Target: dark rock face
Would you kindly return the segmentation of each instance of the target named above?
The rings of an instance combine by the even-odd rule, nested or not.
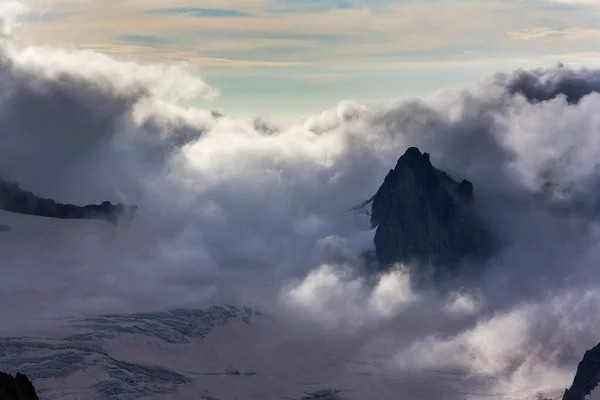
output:
[[[371,224],[377,228],[374,241],[377,260],[383,267],[399,262],[421,262],[432,265],[452,266],[467,257],[478,257],[486,255],[489,251],[491,240],[488,232],[473,210],[474,190],[471,182],[464,180],[459,183],[455,181],[446,173],[432,166],[428,153],[424,153],[412,146],[398,161],[394,169],[387,174],[382,185],[372,199]]]
[[[51,199],[40,198],[32,193],[21,189],[17,184],[8,182],[0,179],[0,210],[8,211],[23,214],[63,219],[98,219],[107,221],[115,224],[121,217],[131,218],[135,215],[136,206],[127,206],[120,204],[114,205],[110,202],[106,201],[98,205],[75,206],[77,205],[58,203]]]
[[[584,400],[587,395],[591,394],[598,384],[600,377],[600,343],[593,348],[587,351],[578,366],[577,371],[572,386],[566,390],[563,396],[562,400]]]
[[[17,373],[15,377],[6,373],[0,372],[0,400],[39,400],[34,387],[30,380],[24,374]]]
[[[341,390],[325,389],[316,392],[310,393],[306,393],[306,396],[302,397],[301,400],[342,400],[344,399],[340,396]]]

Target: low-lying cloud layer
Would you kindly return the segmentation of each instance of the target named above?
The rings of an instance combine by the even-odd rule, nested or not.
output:
[[[297,330],[321,328],[328,335],[351,336],[360,354],[386,354],[382,369],[418,381],[425,378],[453,384],[428,394],[422,387],[414,389],[414,398],[532,398],[538,390],[553,390],[567,386],[583,350],[598,342],[600,283],[596,269],[600,250],[599,198],[600,128],[600,71],[564,67],[497,75],[470,87],[448,89],[427,99],[370,105],[346,102],[295,125],[280,129],[177,104],[177,99],[215,92],[186,66],[145,66],[115,60],[96,53],[47,48],[16,48],[8,39],[0,51],[0,175],[38,194],[66,202],[85,203],[109,200],[138,204],[140,213],[132,225],[115,228],[99,222],[63,223],[60,231],[42,223],[0,234],[3,258],[0,283],[2,317],[20,319],[133,309],[152,309],[226,300],[258,307],[296,322]],[[439,291],[413,292],[405,266],[373,282],[360,274],[361,253],[371,247],[374,231],[349,209],[373,195],[387,172],[409,145],[431,153],[432,163],[457,177],[470,179],[475,185],[477,206],[504,247],[476,276],[465,276]],[[10,225],[12,216],[3,213],[0,223]],[[540,190],[551,181],[553,192]]]

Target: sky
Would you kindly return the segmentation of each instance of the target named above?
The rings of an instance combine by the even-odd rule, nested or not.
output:
[[[23,45],[53,46],[96,50],[110,55],[142,62],[186,62],[197,68],[205,81],[217,89],[220,94],[208,107],[224,113],[245,117],[259,116],[286,121],[313,114],[345,100],[380,101],[427,95],[450,85],[475,82],[499,70],[511,70],[517,67],[549,67],[556,63],[593,65],[600,64],[599,37],[600,3],[592,0],[230,0],[226,2],[211,0],[179,0],[175,1],[141,0],[27,0],[26,5],[32,11],[22,22],[27,26],[16,35]]]

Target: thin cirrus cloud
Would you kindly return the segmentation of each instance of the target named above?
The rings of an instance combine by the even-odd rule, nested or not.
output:
[[[145,11],[147,14],[168,15],[186,15],[199,17],[220,18],[241,18],[252,17],[252,15],[248,13],[233,9],[205,8],[184,7],[182,8],[175,8],[153,9]]]
[[[153,45],[164,44],[168,40],[162,37],[147,35],[129,35],[119,35],[118,37],[120,41],[140,44]]]
[[[372,2],[339,0],[334,2],[285,0],[228,3],[228,8],[214,7],[214,3],[181,1],[170,7],[159,7],[157,2],[147,0],[127,3],[120,2],[82,7],[81,3],[59,2],[52,5],[51,12],[60,15],[69,14],[60,18],[36,23],[27,35],[46,45],[54,38],[59,42],[69,41],[80,48],[117,39],[117,43],[124,37],[125,41],[153,46],[168,40],[173,51],[194,47],[199,50],[222,51],[262,49],[266,47],[302,46],[306,49],[304,62],[333,63],[384,63],[390,60],[387,54],[423,50],[442,53],[455,48],[457,57],[464,58],[463,50],[487,47],[491,52],[479,51],[471,58],[486,57],[503,49],[504,56],[512,51],[529,51],[531,55],[552,52],[551,48],[538,48],[532,43],[524,43],[522,37],[544,30],[566,29],[567,35],[556,34],[569,41],[571,51],[586,52],[593,50],[585,35],[594,27],[585,7],[556,8],[536,6],[532,3],[489,0],[474,3],[470,1],[445,2],[433,1],[380,1]],[[221,42],[239,40],[236,48],[219,47]],[[482,24],[478,21],[492,20],[495,24]],[[554,1],[545,1],[546,4],[560,4]],[[437,26],[433,32],[429,26]]]
[[[46,17],[28,21],[21,37],[28,44],[51,46],[58,43],[117,56],[124,55],[145,62],[170,61],[192,63],[202,68],[207,79],[218,78],[217,87],[253,87],[259,79],[262,88],[273,86],[274,74],[287,76],[278,83],[279,93],[289,100],[305,102],[306,77],[318,77],[320,84],[329,78],[339,85],[319,89],[316,98],[325,100],[318,106],[311,106],[312,113],[346,98],[373,99],[425,94],[442,86],[475,80],[499,68],[553,65],[559,61],[569,64],[599,64],[600,58],[596,46],[597,36],[596,3],[545,0],[525,1],[482,0],[478,1],[334,0],[230,0],[225,6],[209,0],[181,0],[166,5],[157,0],[94,2],[90,0],[55,0],[49,7],[46,0],[31,0],[32,9],[46,11]],[[250,73],[255,81],[236,85]],[[351,87],[340,76],[356,78]],[[264,110],[251,110],[258,113],[268,112],[266,105]],[[425,74],[412,71],[433,71]]]
[[[211,50],[203,52],[202,54],[207,57],[213,57],[235,59],[242,59],[254,61],[264,60],[269,61],[275,61],[281,59],[296,59],[304,54],[306,50],[303,46],[269,46],[267,47],[260,47],[252,49],[224,50]]]
[[[285,0],[275,2],[269,9],[269,13],[315,13],[333,10],[341,10],[358,8],[366,4],[356,4],[358,3],[347,0],[336,0],[332,1],[314,0],[309,0],[305,1],[299,0]]]

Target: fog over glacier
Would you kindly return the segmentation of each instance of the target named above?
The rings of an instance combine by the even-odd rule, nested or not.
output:
[[[576,364],[585,350],[600,341],[600,276],[597,272],[600,245],[600,70],[564,66],[499,73],[473,85],[449,88],[423,99],[381,104],[364,104],[348,101],[287,127],[267,127],[207,109],[181,106],[179,101],[218,94],[191,66],[179,64],[141,65],[88,51],[17,46],[11,37],[20,6],[5,7],[0,62],[0,175],[43,197],[76,204],[98,203],[106,199],[140,206],[134,223],[115,226],[96,221],[64,222],[59,230],[45,220],[0,236],[0,315],[4,331],[51,324],[54,317],[186,307],[225,302],[251,307],[287,322],[285,335],[314,340],[344,340],[355,359],[378,357],[377,374],[407,377],[406,395],[421,382],[431,388],[431,398],[532,398],[538,390],[556,393],[570,384]],[[473,181],[477,206],[503,249],[485,264],[439,290],[412,291],[407,266],[401,266],[375,282],[361,277],[361,253],[371,248],[374,233],[364,218],[349,210],[374,194],[388,171],[410,145],[430,153],[433,164],[457,178]],[[552,196],[540,201],[540,189],[549,181],[558,188]],[[12,225],[15,216],[3,212],[0,224]]]

